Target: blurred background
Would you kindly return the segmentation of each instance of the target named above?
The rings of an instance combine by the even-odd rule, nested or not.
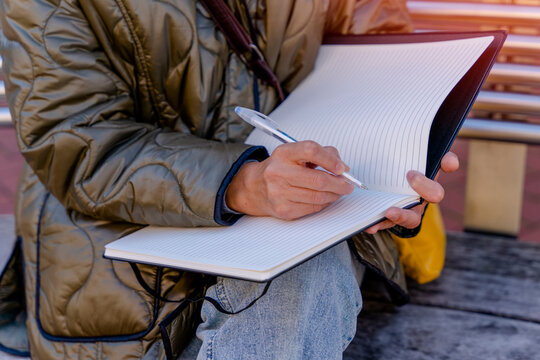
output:
[[[460,2],[442,0],[436,1],[407,1],[408,7],[418,31],[434,30],[465,31],[503,29],[509,33],[508,39],[492,71],[469,116],[472,120],[467,121],[452,149],[461,159],[461,170],[454,174],[440,176],[440,182],[445,185],[447,193],[441,207],[447,230],[454,231],[466,230],[507,235],[525,241],[540,242],[540,149],[539,145],[540,119],[540,0],[497,0]],[[489,140],[504,140],[506,142],[470,140],[475,138]]]

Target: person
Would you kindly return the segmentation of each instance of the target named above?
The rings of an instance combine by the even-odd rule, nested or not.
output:
[[[25,353],[28,344],[32,356],[41,359],[155,359],[185,357],[216,359],[338,359],[354,335],[362,298],[358,285],[364,271],[376,274],[395,302],[402,303],[407,299],[404,276],[388,229],[398,225],[409,229],[419,226],[424,205],[408,210],[392,208],[386,212],[387,219],[346,244],[339,245],[277,278],[261,298],[264,285],[140,264],[137,271],[128,264],[102,258],[104,245],[146,225],[185,227],[231,225],[243,214],[264,215],[292,219],[316,212],[353,189],[340,178],[309,167],[306,162],[319,165],[339,175],[347,168],[335,150],[309,141],[284,145],[269,156],[263,148],[242,144],[252,129],[233,114],[234,106],[257,107],[266,114],[280,102],[274,88],[258,80],[235,53],[202,4],[191,0],[126,0],[84,1],[6,0],[1,3],[2,55],[7,97],[25,165],[20,178],[15,214],[20,249],[15,251],[1,279],[0,309],[4,331],[10,325],[10,337],[0,330],[0,341],[6,349],[16,341],[16,352]],[[245,30],[249,31],[286,92],[290,92],[311,70],[324,33],[350,34],[410,31],[411,27],[404,3],[399,0],[309,0],[227,0],[226,4]],[[418,173],[407,174],[412,187],[428,201],[439,202],[444,194],[441,186]],[[443,158],[442,170],[454,171],[458,160],[451,153]],[[199,298],[207,294],[207,301],[181,301],[186,298]]]

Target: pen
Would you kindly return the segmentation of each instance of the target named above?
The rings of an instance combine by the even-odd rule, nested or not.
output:
[[[242,107],[236,107],[235,110],[236,114],[249,124],[261,130],[267,134],[275,138],[283,143],[292,143],[297,142],[296,140],[278,128],[278,125],[272,119],[265,115],[254,110]],[[368,189],[362,182],[355,178],[349,172],[344,172],[342,175],[348,182],[363,189]]]

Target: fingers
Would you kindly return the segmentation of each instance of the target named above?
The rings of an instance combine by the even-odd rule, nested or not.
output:
[[[407,179],[411,187],[424,199],[429,202],[438,203],[444,198],[444,190],[442,186],[438,183],[425,177],[422,173],[415,171],[409,171],[407,174]]]
[[[297,166],[290,166],[287,170],[287,174],[286,179],[288,184],[296,188],[301,188],[324,192],[328,192],[340,195],[340,196],[349,194],[354,190],[354,186],[350,184],[342,178],[335,176],[324,171]]]
[[[286,159],[293,162],[302,164],[311,163],[321,167],[337,175],[341,175],[343,172],[348,171],[348,167],[340,158],[336,149],[332,147],[324,147],[313,141],[302,141],[297,143],[285,144],[277,147],[271,155],[280,158]]]
[[[280,219],[287,220],[293,220],[316,212],[320,211],[329,205],[329,203],[325,204],[310,204],[290,202],[282,202],[280,205],[274,207],[273,210],[272,216]]]
[[[384,215],[387,219],[365,230],[372,235],[378,231],[390,228],[396,225],[399,225],[409,229],[416,228],[421,222],[423,212],[428,202],[438,203],[444,198],[444,188],[437,182],[429,179],[422,174],[416,171],[409,171],[407,174],[407,179],[412,188],[424,199],[427,201],[411,209],[402,209],[395,207],[389,208]],[[441,159],[441,170],[447,173],[455,172],[459,167],[459,160],[456,154],[449,152]]]
[[[441,166],[440,170],[436,173],[435,180],[436,180],[440,177],[441,170],[446,173],[451,173],[458,170],[459,168],[459,160],[456,154],[452,152],[447,152],[443,157],[441,161]]]
[[[338,158],[341,159],[339,152],[335,147],[331,146],[324,146],[323,148]]]
[[[443,157],[441,161],[441,168],[444,172],[449,173],[456,171],[459,167],[459,160],[456,154],[452,152],[447,152]]]
[[[290,201],[296,203],[308,204],[319,205],[323,205],[331,203],[339,199],[342,195],[331,192],[321,191],[316,191],[309,189],[297,188],[296,187],[289,189],[286,194],[281,194],[284,196]]]
[[[304,141],[298,143],[284,144],[276,148],[269,158],[255,165],[246,164],[242,167],[229,186],[227,196],[227,204],[243,210],[246,214],[259,215],[268,215],[287,220],[304,216],[321,210],[344,195],[351,193],[355,188],[339,176],[348,169],[339,156],[337,149],[330,147],[324,147],[312,141]],[[329,172],[314,168],[318,166],[330,171]]]
[[[389,208],[385,213],[386,220],[374,225],[365,231],[371,234],[375,234],[378,231],[390,228],[399,225],[411,229],[415,228],[421,223],[422,217],[423,212],[427,203],[423,203],[411,209],[403,209],[395,207]]]
[[[411,229],[415,228],[420,225],[421,221],[421,217],[427,203],[423,203],[411,209],[403,209],[395,207],[392,207],[387,210],[385,214],[385,217],[396,225],[399,225]]]
[[[381,222],[372,226],[365,230],[366,232],[370,234],[374,234],[379,231],[393,227],[395,225],[392,221],[388,220],[385,220]]]

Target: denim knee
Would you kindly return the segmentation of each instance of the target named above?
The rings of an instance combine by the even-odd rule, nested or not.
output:
[[[361,308],[362,302],[352,258],[347,245],[343,243],[321,254],[274,279],[266,294],[247,310],[236,315],[222,314],[206,301],[201,314],[203,321],[196,333],[202,343],[198,359],[219,359],[223,358],[248,359],[254,358],[261,359],[324,359],[341,358],[341,353],[353,338],[356,328],[356,317]],[[219,277],[217,283],[208,290],[207,295],[215,299],[225,310],[233,312],[241,310],[259,296],[264,289],[265,284]]]

